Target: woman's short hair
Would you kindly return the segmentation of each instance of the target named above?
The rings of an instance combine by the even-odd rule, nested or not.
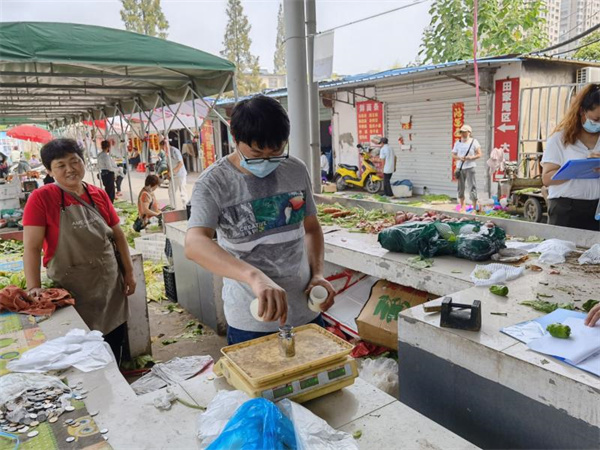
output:
[[[160,179],[155,175],[148,175],[145,180],[145,182],[144,186],[147,187],[151,187],[158,186],[160,183]]]
[[[75,140],[67,138],[58,138],[52,140],[43,146],[40,152],[42,163],[47,170],[51,170],[51,164],[53,160],[63,158],[71,154],[76,154],[84,161],[84,156],[83,151],[79,145]]]
[[[579,135],[583,129],[581,117],[583,113],[596,109],[600,104],[600,84],[590,84],[581,89],[573,100],[567,112],[558,126],[555,131],[563,131],[563,140],[565,144],[574,144],[577,140]]]

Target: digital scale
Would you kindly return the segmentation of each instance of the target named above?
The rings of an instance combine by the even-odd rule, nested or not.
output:
[[[356,362],[349,354],[354,346],[316,324],[309,324],[294,329],[295,337],[295,357],[283,357],[279,350],[278,333],[231,346],[222,348],[223,357],[213,366],[216,375],[225,377],[230,385],[245,392],[251,397],[261,397],[273,401],[288,398],[300,403],[338,390],[353,384],[358,374]]]

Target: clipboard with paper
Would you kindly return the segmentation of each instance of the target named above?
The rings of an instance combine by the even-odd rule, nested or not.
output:
[[[567,161],[552,178],[552,180],[561,180],[584,179],[596,179],[600,178],[600,158],[590,158],[586,159],[579,159]]]

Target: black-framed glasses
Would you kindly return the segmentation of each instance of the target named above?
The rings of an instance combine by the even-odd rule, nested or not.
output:
[[[281,162],[289,158],[289,147],[285,149],[286,154],[279,156],[275,156],[267,158],[247,158],[238,147],[238,150],[246,163],[251,165],[253,164],[257,164],[261,163],[265,161],[276,163]]]

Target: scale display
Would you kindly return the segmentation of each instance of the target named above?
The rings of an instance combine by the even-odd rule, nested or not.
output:
[[[292,381],[285,384],[262,392],[262,397],[270,399],[277,400],[295,395],[300,393],[322,388],[325,386],[336,383],[340,380],[344,379],[353,374],[352,368],[347,364],[333,368],[330,370],[324,370],[308,377]]]

